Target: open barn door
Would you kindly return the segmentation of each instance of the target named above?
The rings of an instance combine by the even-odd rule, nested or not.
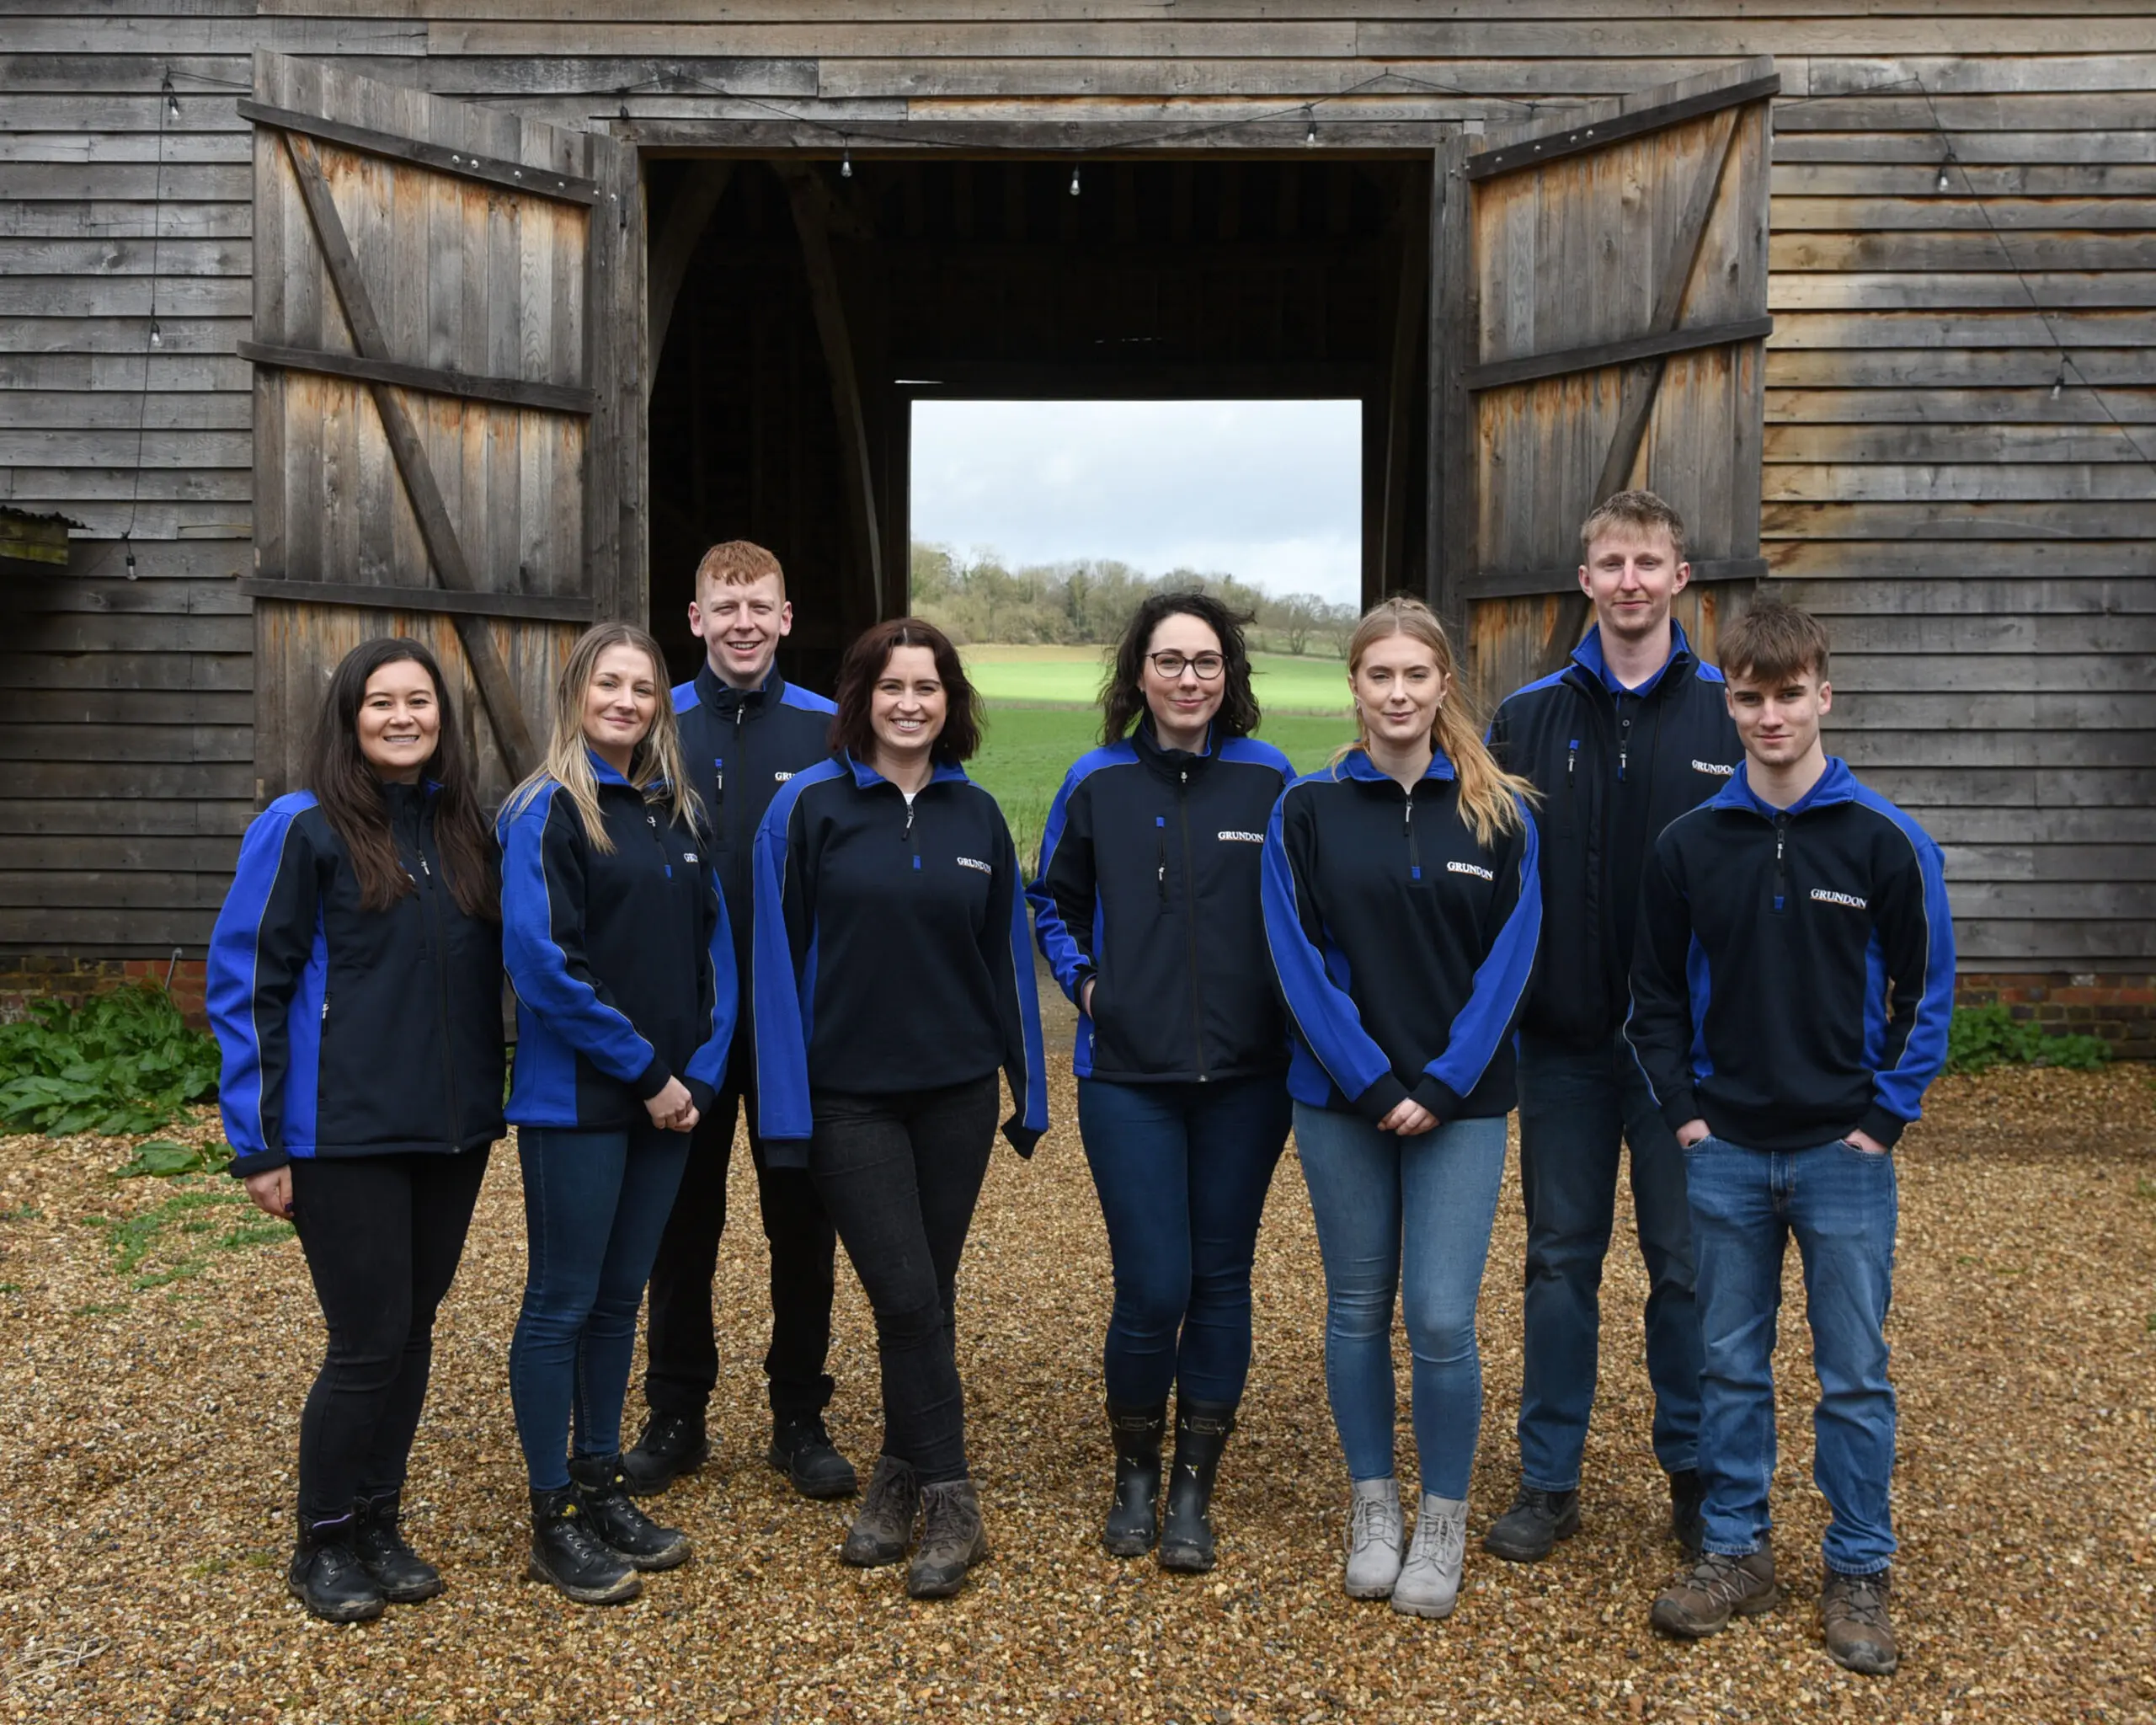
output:
[[[1765,574],[1759,543],[1764,336],[1768,334],[1768,213],[1771,98],[1780,85],[1770,60],[1762,59],[1508,132],[1457,140],[1444,157],[1436,252],[1436,445],[1441,451],[1433,536],[1438,606],[1465,633],[1478,685],[1490,699],[1560,666],[1585,629],[1588,607],[1577,585],[1578,524],[1596,504],[1619,490],[1644,485],[1669,499],[1688,523],[1693,586],[1679,601],[1679,618],[1710,657],[1716,611]]]
[[[306,741],[327,676],[350,647],[373,634],[406,634],[428,642],[452,679],[489,801],[538,763],[558,668],[579,630],[595,618],[644,619],[643,216],[635,152],[608,136],[558,128],[264,51],[255,55],[253,97],[238,106],[254,124],[254,337],[240,351],[255,363],[255,574],[241,585],[254,597],[257,795],[269,798],[298,783]]]

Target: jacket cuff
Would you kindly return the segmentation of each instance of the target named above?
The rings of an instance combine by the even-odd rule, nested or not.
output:
[[[1427,1071],[1409,1094],[1411,1098],[1431,1114],[1441,1125],[1459,1119],[1464,1108],[1464,1099],[1449,1087]]]
[[[638,1100],[648,1102],[663,1092],[674,1076],[663,1056],[654,1054],[652,1062],[632,1087]]]
[[[256,1174],[270,1172],[288,1166],[291,1159],[287,1152],[280,1149],[266,1149],[235,1156],[227,1170],[233,1178],[243,1180]]]
[[[715,1105],[716,1093],[712,1087],[699,1078],[689,1077],[683,1080],[700,1116],[709,1114]]]
[[[1068,991],[1068,997],[1074,1007],[1078,1007],[1081,1013],[1085,1012],[1084,1000],[1085,989],[1088,982],[1095,980],[1098,975],[1097,967],[1090,964],[1081,967],[1075,974]]]
[[[1908,1123],[1901,1117],[1888,1111],[1883,1106],[1875,1103],[1868,1110],[1855,1129],[1862,1131],[1888,1149],[1893,1149]]]
[[[1692,1090],[1688,1087],[1673,1092],[1662,1105],[1662,1113],[1665,1122],[1673,1134],[1694,1119],[1703,1118]]]
[[[1354,1109],[1359,1114],[1374,1123],[1380,1121],[1409,1095],[1407,1088],[1394,1073],[1388,1071],[1353,1100]]]
[[[1026,1125],[1021,1116],[1015,1114],[1002,1125],[1002,1134],[1008,1143],[1022,1157],[1030,1157],[1043,1133]]]

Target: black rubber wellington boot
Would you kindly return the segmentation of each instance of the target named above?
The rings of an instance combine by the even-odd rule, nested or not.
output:
[[[386,1606],[383,1594],[363,1566],[352,1545],[354,1518],[349,1516],[325,1524],[300,1520],[295,1552],[288,1570],[288,1589],[313,1616],[337,1624],[365,1621],[379,1617]]]
[[[358,1559],[388,1603],[416,1604],[442,1593],[444,1583],[438,1569],[420,1557],[402,1537],[399,1526],[401,1511],[400,1493],[392,1491],[355,1500],[352,1546]]]
[[[1177,1398],[1175,1457],[1167,1489],[1166,1516],[1161,1537],[1159,1560],[1163,1569],[1201,1574],[1212,1569],[1215,1561],[1215,1543],[1209,1519],[1209,1505],[1219,1460],[1234,1424],[1235,1404],[1203,1402]]]
[[[554,1586],[574,1602],[588,1605],[608,1605],[632,1600],[640,1594],[643,1581],[636,1571],[597,1535],[573,1485],[553,1490],[531,1492],[532,1537],[527,1576]]]
[[[1107,1553],[1122,1557],[1140,1557],[1153,1548],[1158,1537],[1157,1503],[1162,1482],[1161,1445],[1166,1412],[1165,1402],[1145,1408],[1109,1402],[1107,1411],[1114,1452],[1114,1494],[1107,1518],[1103,1544]]]
[[[638,1508],[628,1493],[620,1455],[572,1459],[568,1466],[573,1484],[595,1535],[604,1544],[638,1571],[663,1571],[680,1566],[691,1556],[691,1543],[685,1533],[655,1524]]]

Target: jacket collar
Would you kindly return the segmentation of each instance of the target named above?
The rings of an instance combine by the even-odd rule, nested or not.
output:
[[[654,780],[648,787],[639,788],[617,772],[595,750],[587,746],[587,759],[595,781],[601,788],[612,787],[629,789],[641,795],[662,792],[667,788],[664,779]]]
[[[1764,800],[1751,787],[1748,781],[1748,760],[1740,763],[1736,772],[1711,801],[1712,807],[1757,814],[1770,820],[1785,814],[1794,816],[1813,809],[1856,800],[1858,782],[1841,757],[1828,756],[1826,772],[1800,801],[1784,810]]]
[[[865,762],[857,760],[848,751],[841,751],[841,757],[851,772],[857,787],[864,789],[890,782]],[[939,760],[935,763],[929,782],[932,784],[952,782],[969,782],[969,777],[961,766]]]
[[[1593,626],[1571,656],[1573,664],[1582,669],[1598,685],[1613,695],[1628,692],[1642,698],[1652,694],[1674,668],[1688,667],[1694,661],[1687,638],[1680,624],[1673,618],[1671,649],[1662,665],[1641,685],[1628,690],[1609,670],[1603,649],[1599,625]]]
[[[1132,745],[1140,761],[1152,768],[1171,777],[1187,771],[1199,770],[1215,758],[1214,727],[1209,724],[1203,748],[1195,752],[1167,748],[1158,740],[1150,713],[1139,719],[1131,733]]]
[[[1356,747],[1342,758],[1335,770],[1335,776],[1374,783],[1394,783],[1390,777],[1375,767],[1365,749]],[[1441,750],[1433,751],[1431,764],[1422,777],[1424,780],[1451,781],[1456,777],[1453,765]]]
[[[718,676],[706,660],[698,668],[693,682],[700,702],[720,713],[730,714],[739,708],[753,714],[780,702],[786,686],[775,662],[762,684],[756,689],[746,691],[737,690]]]

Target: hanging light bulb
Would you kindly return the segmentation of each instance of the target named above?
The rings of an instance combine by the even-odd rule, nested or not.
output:
[[[167,109],[169,118],[176,120],[181,117],[181,110],[168,73],[163,83],[161,88],[165,99]]]
[[[123,545],[125,555],[125,569],[126,579],[131,581],[137,579],[136,558],[131,545],[131,530],[123,533]]]
[[[1080,167],[1074,163],[1069,190],[1070,196],[1076,197],[1081,195],[1081,184]]]
[[[1315,146],[1318,141],[1317,130],[1313,109],[1306,109],[1306,131],[1305,142],[1306,147]]]
[[[853,172],[849,142],[842,147],[842,158],[841,174],[842,178],[850,179],[853,175]]]
[[[2055,401],[2060,398],[2067,377],[2066,366],[2063,358],[2059,371],[2050,392],[2050,398]]]
[[[149,334],[150,344],[154,348],[162,346],[162,334],[161,327],[157,318],[153,315],[150,322]]]
[[[1950,149],[1946,156],[1942,158],[1936,179],[1936,189],[1942,192],[1951,190],[1950,166],[1954,158]]]

